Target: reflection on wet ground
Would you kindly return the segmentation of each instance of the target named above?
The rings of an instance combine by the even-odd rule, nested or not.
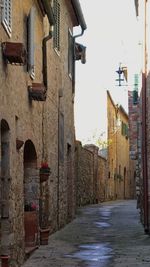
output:
[[[94,224],[98,227],[105,227],[103,228],[107,227],[106,228],[111,226],[109,223],[105,222],[94,222]]]
[[[113,251],[109,243],[105,242],[98,243],[82,244],[81,244],[77,246],[77,251],[71,254],[67,254],[66,257],[72,258],[80,260],[87,264],[84,266],[93,267],[104,267],[108,266],[109,263],[113,256]],[[111,208],[113,207],[103,207],[99,209],[100,217],[101,220],[93,221],[93,225],[98,228],[102,228],[102,229],[111,227],[111,224],[107,222],[110,218],[111,214]],[[88,209],[88,212],[86,211],[83,213],[87,215],[89,211]],[[93,211],[92,212],[90,211],[91,215]],[[104,237],[104,232],[103,235]]]
[[[76,252],[72,254],[68,255],[65,256],[67,257],[76,258],[86,262],[87,261],[88,263],[89,264],[85,266],[97,266],[102,267],[107,266],[108,260],[110,260],[112,258],[113,252],[112,254],[112,249],[109,244],[109,243],[98,243],[94,244],[84,244],[79,246],[79,251]],[[98,263],[98,265],[93,265],[93,262]]]

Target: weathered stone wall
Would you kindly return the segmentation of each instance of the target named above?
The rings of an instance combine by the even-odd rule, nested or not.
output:
[[[76,202],[77,206],[80,206],[88,204],[93,203],[94,197],[93,186],[94,166],[94,158],[93,153],[85,148],[83,148],[81,143],[80,142],[76,142]]]
[[[105,201],[106,199],[107,185],[107,163],[106,159],[102,158],[103,157],[98,156],[98,148],[94,145],[88,145],[82,146],[81,142],[77,141],[76,144],[76,161],[75,159],[76,165],[75,164],[76,168],[75,167],[76,173],[76,202],[77,206],[80,206],[85,205],[91,203],[97,203],[101,201]]]
[[[48,220],[51,233],[66,224],[68,220],[73,218],[75,211],[74,169],[74,103],[73,105],[74,96],[72,86],[72,81],[68,73],[68,27],[72,32],[74,18],[69,10],[65,0],[61,1],[60,5],[61,11],[61,19],[60,23],[61,27],[60,36],[60,54],[53,49],[53,38],[47,42],[47,67],[48,79],[47,98],[45,102],[35,101],[29,101],[28,92],[28,87],[32,82],[39,83],[43,83],[42,54],[42,44],[43,38],[49,34],[49,24],[46,16],[43,17],[37,1],[30,0],[26,1],[12,1],[12,35],[10,39],[3,26],[0,24],[0,42],[22,42],[27,50],[27,20],[31,7],[35,7],[34,55],[35,69],[35,78],[33,81],[27,71],[27,65],[21,66],[6,64],[3,59],[2,53],[0,53],[0,118],[1,125],[0,142],[0,149],[5,146],[4,137],[8,123],[8,145],[9,149],[8,156],[8,168],[9,172],[6,177],[9,181],[7,184],[8,202],[7,200],[8,214],[7,222],[9,221],[7,232],[7,239],[3,227],[6,220],[0,215],[1,224],[0,237],[1,235],[0,244],[2,250],[2,242],[5,238],[5,243],[3,248],[7,248],[3,253],[9,254],[16,267],[23,261],[25,252],[24,247],[24,175],[25,171],[24,160],[24,150],[26,142],[30,139],[35,150],[37,164],[36,169],[38,174],[41,161],[46,160],[51,169],[51,174],[48,181],[44,185],[48,190],[49,194],[48,199]],[[63,157],[63,162],[59,158],[59,117],[59,113],[63,114],[63,125],[62,129],[63,139],[63,147],[62,151]],[[16,149],[16,137],[25,142],[21,149]],[[3,187],[3,178],[1,173],[0,187]],[[3,204],[3,196],[0,197],[1,208]],[[0,156],[1,165],[3,161],[1,157],[2,153],[1,151]],[[2,52],[2,48],[0,45],[0,52]],[[30,149],[28,152],[30,158]]]
[[[107,197],[108,187],[108,163],[106,159],[100,156],[98,156],[98,169],[97,174],[98,172],[97,178],[98,176],[97,183],[97,196],[98,202],[101,202],[106,201],[108,196]]]

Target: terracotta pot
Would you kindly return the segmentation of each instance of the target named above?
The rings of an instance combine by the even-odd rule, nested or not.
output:
[[[24,219],[25,235],[25,245],[28,246],[32,247],[36,245],[37,245],[38,229],[38,215],[36,211],[25,211],[24,214]]]
[[[41,183],[47,181],[49,177],[49,173],[40,173],[40,181]]]
[[[48,241],[50,229],[48,228],[44,229],[40,229],[40,245],[48,245]]]
[[[1,267],[9,267],[9,256],[7,255],[2,255],[0,256],[1,262]]]

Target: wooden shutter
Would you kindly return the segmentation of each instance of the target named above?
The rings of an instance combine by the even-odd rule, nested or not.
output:
[[[74,51],[74,46],[73,37],[71,32],[69,29],[68,34],[68,73],[71,79],[72,77],[73,79],[73,70],[74,62],[73,57],[74,53],[73,55]]]
[[[11,0],[3,0],[2,11],[2,24],[4,27],[6,31],[9,36],[10,37],[11,37],[12,29],[12,4]]]
[[[27,39],[28,43],[27,47],[28,51],[28,71],[30,75],[30,76],[33,80],[35,78],[35,74],[34,57],[34,37],[35,25],[34,20],[35,22],[35,9],[33,6],[30,11],[30,13],[28,19],[28,32],[27,36],[28,35]]]
[[[56,48],[59,52],[60,50],[60,5],[57,0],[54,0],[53,4],[54,14],[55,19],[54,30],[54,48]]]

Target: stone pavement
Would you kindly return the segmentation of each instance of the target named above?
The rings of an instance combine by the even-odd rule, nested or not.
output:
[[[139,221],[139,215],[136,206],[136,201],[132,200],[127,201],[117,201],[87,206],[79,209],[75,220],[59,231],[49,237],[49,245],[45,246],[42,246],[34,252],[30,258],[26,261],[23,267],[103,267],[150,267],[150,237],[144,234],[143,228]]]

